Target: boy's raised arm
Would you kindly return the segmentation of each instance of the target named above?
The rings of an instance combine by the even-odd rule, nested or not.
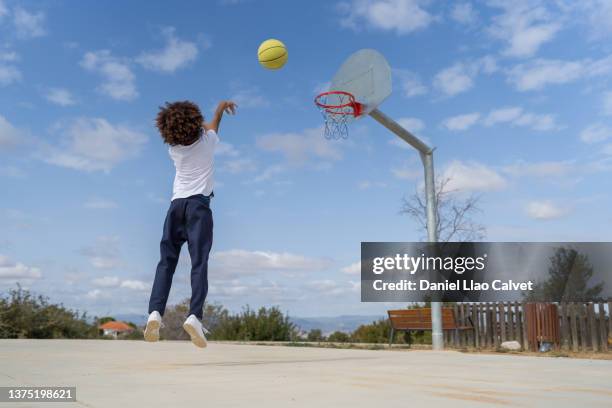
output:
[[[237,106],[233,101],[221,101],[218,105],[213,116],[212,120],[209,122],[204,124],[205,130],[212,130],[218,133],[219,126],[224,113],[235,114]]]

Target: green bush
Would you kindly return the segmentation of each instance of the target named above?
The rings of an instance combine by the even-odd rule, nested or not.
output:
[[[320,342],[325,340],[325,338],[322,333],[323,332],[319,329],[311,329],[307,335],[307,341],[314,342]]]
[[[0,298],[0,338],[33,338],[42,339],[65,338],[98,338],[98,330],[96,325],[88,323],[86,314],[67,309],[62,305],[50,304],[46,297],[32,295],[29,291],[19,288],[10,290],[7,297]]]
[[[99,325],[101,325],[110,321],[116,321],[116,319],[114,317],[110,316],[105,316],[107,317],[102,317],[97,319],[98,326]]]
[[[349,334],[340,331],[336,331],[334,332],[328,336],[327,341],[332,342],[343,343],[350,342],[351,339]]]
[[[297,337],[297,330],[286,314],[285,316],[278,307],[261,308],[256,311],[247,306],[240,313],[232,314],[220,304],[207,304],[203,311],[203,325],[211,332],[207,337],[211,340],[256,341],[291,341]],[[164,326],[161,331],[162,339],[181,340],[186,340],[190,338],[181,327],[189,309],[189,299],[174,306],[168,307],[164,315]]]
[[[272,307],[268,308],[262,307],[256,312],[247,306],[239,314],[231,315],[224,309],[220,309],[220,312],[216,314],[217,321],[212,332],[211,339],[224,340],[265,341],[290,341],[296,337],[296,328],[287,315],[284,315],[278,307]]]
[[[352,334],[352,341],[362,343],[384,343],[388,342],[389,338],[389,324],[388,319],[381,319],[370,324],[364,325],[359,326]]]

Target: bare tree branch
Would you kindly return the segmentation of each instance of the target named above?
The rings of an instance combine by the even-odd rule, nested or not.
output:
[[[455,241],[460,242],[480,241],[486,237],[486,230],[483,225],[474,221],[473,216],[482,211],[479,207],[480,196],[474,195],[463,197],[456,191],[446,189],[451,179],[447,178],[436,181],[436,192],[435,190],[437,222],[436,226],[438,239],[441,242]],[[404,197],[400,213],[408,215],[416,222],[423,234],[422,239],[427,236],[427,208],[424,188],[408,198]]]

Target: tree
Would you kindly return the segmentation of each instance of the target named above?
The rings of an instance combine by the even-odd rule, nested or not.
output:
[[[296,328],[287,315],[284,315],[278,307],[267,308],[263,307],[255,311],[247,306],[239,314],[230,314],[228,310],[218,304],[208,304],[204,307],[202,323],[211,333],[206,337],[211,340],[258,341],[290,341],[296,337]],[[176,305],[168,307],[164,315],[164,324],[160,332],[162,338],[169,340],[188,340],[189,336],[183,329],[182,325],[189,311],[189,298]]]
[[[361,325],[352,333],[352,337],[353,341],[363,343],[384,343],[388,342],[389,336],[389,330],[390,326],[387,318],[375,321],[370,324]]]
[[[435,195],[437,220],[436,229],[438,241],[443,242],[455,241],[460,242],[480,241],[486,236],[486,230],[484,226],[474,221],[473,216],[481,211],[478,205],[480,200],[480,196],[474,195],[465,196],[454,190],[448,190],[448,185],[451,179],[445,178],[436,183]],[[427,209],[425,192],[424,188],[407,198],[404,197],[400,213],[409,215],[419,226],[425,237],[427,236]]]
[[[324,341],[324,337],[321,330],[319,329],[311,329],[308,334],[307,337],[307,341],[314,342],[319,342]]]
[[[97,324],[89,324],[87,314],[65,308],[62,304],[51,304],[47,297],[37,296],[19,286],[17,289],[10,290],[7,297],[0,298],[0,338],[38,338],[42,339],[57,338],[98,338]]]
[[[548,271],[548,279],[542,282],[535,283],[533,290],[524,296],[527,301],[548,301],[552,302],[571,301],[595,301],[602,291],[604,285],[603,281],[597,284],[589,287],[589,282],[593,275],[593,268],[587,256],[570,247],[558,247],[550,258],[550,265]]]
[[[345,343],[350,341],[350,337],[347,333],[339,331],[334,332],[328,336],[327,341],[330,342]]]
[[[163,318],[163,324],[160,330],[160,335],[161,339],[170,340],[189,340],[190,337],[183,328],[183,324],[187,316],[189,310],[190,300],[186,299],[175,305],[166,308]]]
[[[101,317],[97,319],[98,323],[98,325],[101,325],[106,323],[110,321],[115,321],[117,320],[113,317],[111,316],[107,316],[105,317]]]

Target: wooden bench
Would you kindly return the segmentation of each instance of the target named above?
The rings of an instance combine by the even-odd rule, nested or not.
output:
[[[419,309],[412,309],[390,310],[388,312],[390,325],[389,346],[392,346],[394,335],[396,331],[404,331],[404,332],[432,330],[431,313],[431,308],[423,308]],[[466,317],[466,323],[460,324],[455,315],[454,308],[446,307],[442,309],[442,326],[443,330],[453,330],[457,332],[464,330],[473,330],[474,327],[470,317]]]

